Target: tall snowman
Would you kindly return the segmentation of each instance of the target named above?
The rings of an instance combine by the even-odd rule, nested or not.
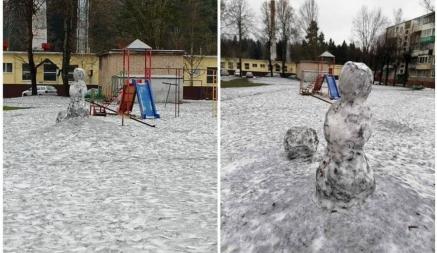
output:
[[[371,136],[371,128],[370,123],[372,115],[370,109],[366,104],[367,98],[371,91],[373,79],[372,71],[363,63],[349,62],[343,66],[340,76],[339,85],[340,92],[342,97],[340,101],[331,105],[326,115],[324,126],[324,133],[327,144],[327,149],[323,159],[317,170],[316,177],[316,196],[318,201],[321,206],[331,209],[340,208],[346,208],[363,201],[375,191],[375,182],[373,170],[370,167],[363,149],[365,144]]]
[[[58,122],[68,119],[78,117],[88,117],[88,110],[86,105],[85,96],[87,91],[87,87],[85,81],[84,82],[85,76],[85,71],[81,68],[75,68],[73,74],[74,82],[70,85],[69,92],[70,98],[70,102],[68,106],[67,111],[59,112],[58,116],[56,120]]]

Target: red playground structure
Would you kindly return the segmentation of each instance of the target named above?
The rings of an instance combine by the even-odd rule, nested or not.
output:
[[[333,55],[327,51],[323,52],[318,58],[317,65],[317,75],[316,79],[314,83],[312,92],[313,94],[318,92],[321,90],[325,75],[326,75],[326,70],[325,72],[324,67],[325,61],[328,65],[328,70],[327,74],[329,75],[333,75],[333,70],[335,66],[335,56]]]
[[[137,39],[130,44],[125,48],[123,48],[123,69],[122,73],[123,83],[122,87],[119,87],[117,92],[112,99],[103,104],[101,104],[91,101],[90,112],[91,115],[102,116],[106,116],[106,110],[122,116],[122,125],[124,122],[124,116],[127,116],[131,119],[152,127],[156,126],[143,121],[140,119],[160,118],[159,112],[157,113],[153,97],[151,86],[151,68],[152,48],[143,42]],[[144,78],[131,77],[130,68],[130,58],[131,50],[136,52],[140,51],[144,51]],[[138,117],[132,114],[133,107],[135,101],[135,97],[137,97],[141,115]],[[108,107],[115,101],[119,102],[117,109],[112,109]]]

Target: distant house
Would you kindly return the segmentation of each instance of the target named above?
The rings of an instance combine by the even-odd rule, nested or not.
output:
[[[187,54],[184,58],[184,99],[212,99],[213,93],[213,87],[217,87],[218,80],[217,79],[218,72],[217,63],[217,56],[193,55],[193,56]]]
[[[270,73],[269,62],[268,60],[252,59],[242,58],[242,69],[238,58],[221,58],[221,68],[227,70],[229,74],[233,75],[237,69],[238,70],[242,71],[242,75],[245,76],[247,72],[252,72],[256,76],[264,76]],[[284,64],[284,71],[287,75],[296,74],[296,64],[292,62]],[[281,61],[273,61],[272,64],[273,69],[273,73],[282,73],[282,65]]]

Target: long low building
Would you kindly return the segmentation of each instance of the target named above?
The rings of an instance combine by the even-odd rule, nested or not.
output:
[[[286,75],[296,75],[299,80],[302,76],[304,71],[318,71],[319,68],[323,72],[329,72],[330,67],[332,72],[337,78],[340,73],[343,65],[335,64],[329,64],[326,62],[320,63],[316,61],[301,61],[297,63],[293,62],[289,62],[284,65]],[[242,72],[243,77],[248,72],[252,72],[256,76],[265,76],[270,73],[269,64],[269,60],[251,59],[242,59],[242,63],[243,67]],[[221,69],[227,70],[230,75],[234,74],[236,70],[240,70],[239,59],[237,58],[221,58]],[[278,74],[282,73],[282,62],[278,61],[272,61],[273,71],[274,74]]]
[[[238,58],[221,58],[221,69],[227,70],[230,75],[234,74],[236,70],[242,70],[242,75],[246,75],[247,72],[251,72],[257,76],[262,76],[270,73],[269,64],[268,60],[251,59],[243,58],[242,63],[243,68],[241,68]],[[286,63],[284,67],[286,71],[284,71],[286,75],[296,74],[296,63]],[[277,74],[282,72],[282,62],[278,61],[273,61],[272,64],[273,68],[273,72]]]
[[[3,51],[3,97],[14,97],[21,96],[21,93],[31,87],[31,77],[28,62],[27,52],[9,51]],[[37,67],[37,74],[36,79],[38,85],[50,85],[56,87],[59,95],[64,95],[64,90],[62,87],[62,79],[60,71],[62,67],[62,52],[44,52],[36,51],[34,54],[34,60]],[[74,80],[72,75],[74,68],[79,67],[84,69],[86,73],[85,81],[89,86],[87,87],[97,87],[99,84],[99,57],[95,54],[72,54],[71,56],[69,74],[69,80]]]
[[[168,91],[174,93],[174,86],[168,84],[180,84],[179,97],[189,99],[210,99],[212,92],[212,87],[217,87],[217,56],[187,56],[183,50],[152,50],[152,85],[157,102],[164,102],[167,98]],[[86,73],[85,81],[89,88],[101,87],[104,95],[108,97],[114,96],[114,88],[123,83],[123,51],[115,49],[101,54],[72,54],[70,62],[69,81],[73,80],[72,73],[75,67],[79,67],[84,69]],[[19,97],[23,91],[31,88],[30,72],[28,63],[27,52],[5,51],[3,61],[3,97]],[[54,86],[58,91],[58,95],[64,95],[61,72],[62,62],[62,52],[56,52],[34,51],[34,60],[37,67],[37,84]],[[144,74],[144,53],[132,51],[130,55],[130,70],[131,76],[141,78]]]

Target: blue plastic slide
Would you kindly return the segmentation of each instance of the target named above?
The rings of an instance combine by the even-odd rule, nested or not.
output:
[[[335,78],[333,75],[325,75],[325,79],[326,81],[328,86],[329,96],[331,100],[336,100],[341,98],[339,97],[341,97],[336,83]]]
[[[141,116],[142,119],[153,118],[160,118],[160,116],[156,109],[150,84],[148,80],[145,80],[145,83],[136,83],[136,91],[139,104],[140,108]]]

